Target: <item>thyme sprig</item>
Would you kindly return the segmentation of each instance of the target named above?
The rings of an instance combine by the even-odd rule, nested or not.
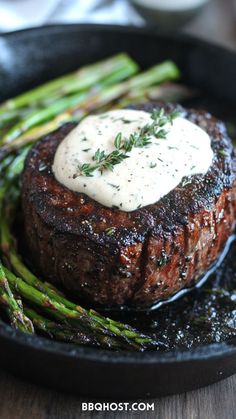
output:
[[[94,170],[99,170],[102,174],[104,170],[109,170],[113,171],[115,165],[119,164],[125,159],[131,157],[127,154],[134,148],[142,148],[151,144],[151,137],[162,139],[165,139],[168,133],[165,127],[167,123],[173,124],[173,120],[179,115],[179,112],[175,111],[167,115],[162,107],[161,109],[154,109],[151,114],[152,124],[147,124],[137,132],[130,134],[129,138],[123,138],[121,132],[117,134],[114,143],[115,150],[108,154],[106,154],[104,150],[97,149],[93,157],[94,164],[85,163],[79,166],[80,175],[88,177],[94,176],[93,175]]]

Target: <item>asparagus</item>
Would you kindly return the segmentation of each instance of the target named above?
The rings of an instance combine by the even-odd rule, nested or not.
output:
[[[37,126],[31,129],[24,134],[19,137],[15,140],[0,147],[0,159],[5,157],[11,153],[22,148],[23,147],[34,142],[39,138],[42,137],[55,130],[64,123],[75,121],[77,120],[68,113],[65,112],[54,119],[53,120],[43,124],[44,125]]]
[[[67,97],[66,97],[56,102],[44,109],[33,112],[24,119],[23,119],[10,129],[7,133],[3,138],[2,143],[6,143],[11,142],[30,129],[36,126],[44,123],[53,118],[57,115],[63,111],[65,111],[68,107],[76,105],[80,103],[86,96],[86,94],[82,93]]]
[[[9,131],[2,139],[2,145],[7,145],[15,140],[19,141],[18,145],[26,144],[35,140],[41,135],[45,135],[60,126],[62,121],[67,122],[73,120],[79,121],[89,113],[101,108],[106,105],[109,104],[123,96],[130,93],[131,98],[139,88],[141,92],[146,88],[162,82],[166,80],[174,80],[179,78],[180,74],[178,69],[174,63],[170,61],[166,61],[151,68],[145,72],[131,78],[125,82],[104,88],[97,92],[90,94],[85,94],[72,97],[66,98],[50,107],[35,113],[27,117]],[[33,126],[53,118],[50,123],[32,130]],[[9,151],[16,147],[17,141],[13,146],[8,148]],[[66,112],[59,113],[64,108]],[[58,115],[54,119],[53,115]]]
[[[95,321],[91,314],[85,314],[84,309],[78,308],[81,311],[69,309],[62,304],[55,301],[46,294],[43,293],[31,286],[4,267],[4,271],[11,287],[18,292],[24,299],[40,309],[42,309],[52,317],[69,326],[76,327],[83,332],[94,335],[100,346],[118,349],[122,349],[129,348],[135,350],[144,350],[144,349],[157,347],[157,343],[150,338],[139,333],[134,329],[128,326],[122,325],[122,331],[120,328],[121,323],[112,320],[110,325],[107,324],[107,319],[100,315],[97,315],[100,321]],[[110,333],[109,335],[104,332],[108,329]]]
[[[28,146],[24,148],[23,148],[20,153],[16,156],[8,155],[0,164],[0,173],[2,177],[0,183],[0,213],[2,216],[2,207],[3,199],[7,192],[14,183],[14,180],[18,178],[19,174],[22,172],[25,159],[26,156],[29,150],[29,146]]]
[[[9,155],[4,159],[1,159],[0,162],[0,174],[3,174],[4,170],[5,171],[8,166],[12,163],[15,157],[11,154]],[[3,175],[2,176],[0,182],[2,183],[4,179],[3,180]]]
[[[39,103],[52,95],[54,98],[64,96],[71,93],[86,90],[111,74],[125,68],[128,65],[133,66],[133,70],[135,73],[138,69],[137,64],[129,57],[125,54],[120,54],[94,64],[86,66],[74,72],[50,81],[31,90],[7,101],[0,107],[0,117],[8,112],[25,107],[34,105]]]
[[[148,100],[163,100],[166,102],[175,102],[179,103],[181,101],[192,98],[197,96],[198,94],[197,90],[188,87],[181,84],[173,83],[169,83],[169,82],[156,87],[155,87],[151,89],[149,88],[147,89],[146,94]]]
[[[142,103],[148,101],[158,101],[171,102],[175,102],[179,103],[179,102],[193,97],[197,95],[197,91],[189,88],[180,84],[174,83],[168,83],[170,82],[159,85],[137,90],[138,91],[132,91],[123,98],[116,103],[115,107],[119,108],[127,106],[131,103]]]
[[[51,338],[57,340],[76,344],[77,345],[82,345],[99,346],[99,342],[91,334],[87,334],[80,332],[76,329],[70,328],[63,325],[47,318],[37,313],[36,311],[29,307],[24,307],[24,311],[26,315],[30,318],[34,326],[38,331],[42,332]]]
[[[5,309],[9,317],[11,325],[15,328],[20,330],[26,333],[34,333],[34,329],[33,325],[31,321],[24,313],[22,309],[16,300],[9,286],[7,278],[4,271],[0,263],[0,303]]]
[[[19,120],[20,114],[21,113],[17,111],[13,111],[11,112],[7,112],[3,115],[1,116],[0,123],[0,128],[1,130],[6,127],[8,127],[14,123],[16,123],[17,120]]]
[[[13,111],[6,111],[5,113],[1,114],[1,105],[0,108],[0,136],[4,130],[4,129],[8,128],[9,129],[21,119],[25,118],[28,114],[41,108],[38,106],[36,107],[31,105],[26,108],[11,110]],[[41,107],[45,105],[43,103]]]
[[[167,80],[175,80],[179,78],[180,74],[178,69],[175,64],[171,61],[166,61],[162,63],[154,66],[142,73],[137,75],[122,83],[115,85],[103,90],[101,93],[96,94],[87,100],[87,99],[78,106],[80,107],[74,106],[76,107],[66,110],[72,114],[77,115],[77,112],[88,112],[92,111],[98,107],[101,107],[112,102],[113,101],[118,99],[122,96],[137,91],[137,89],[144,89],[151,86],[161,83]]]
[[[70,325],[75,328],[76,327],[79,332],[87,331],[92,332],[102,347],[112,347],[116,346],[116,341],[113,337],[113,335],[106,335],[105,330],[100,331],[96,323],[92,321],[89,317],[87,318],[81,314],[72,310],[67,309],[61,304],[57,303],[46,295],[35,288],[29,285],[24,281],[20,278],[16,276],[5,267],[3,267],[6,276],[11,288],[18,292],[26,301],[33,303],[37,307],[43,310],[48,313],[53,317],[65,323],[66,326]]]
[[[55,101],[47,106],[43,109],[39,109],[29,114],[9,130],[3,138],[2,142],[5,143],[11,142],[20,136],[25,132],[34,127],[42,124],[47,121],[52,119],[61,113],[75,106],[78,107],[80,103],[82,103],[87,100],[89,97],[94,95],[94,90],[97,92],[101,91],[107,86],[108,86],[133,75],[135,70],[134,66],[127,63],[126,67],[112,74],[94,88],[88,91],[82,92],[77,93],[70,96],[67,96]]]

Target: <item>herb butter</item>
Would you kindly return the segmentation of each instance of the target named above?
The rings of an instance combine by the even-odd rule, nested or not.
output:
[[[156,202],[177,186],[184,177],[196,174],[206,174],[212,162],[213,154],[209,135],[202,129],[193,123],[182,117],[178,116],[163,127],[166,132],[165,138],[157,138],[153,135],[150,139],[150,143],[142,147],[134,147],[120,163],[114,166],[112,170],[105,170],[101,173],[98,169],[90,176],[81,175],[79,168],[84,164],[94,165],[94,156],[98,148],[106,153],[111,153],[114,149],[114,144],[117,134],[121,133],[123,138],[129,138],[130,134],[138,133],[144,126],[153,122],[150,113],[138,110],[123,109],[110,111],[99,115],[89,116],[77,125],[58,146],[53,163],[53,171],[57,180],[72,191],[84,193],[104,206],[118,208],[123,211],[132,211]]]

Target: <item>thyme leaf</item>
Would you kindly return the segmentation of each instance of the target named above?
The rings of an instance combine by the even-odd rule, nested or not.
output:
[[[222,149],[221,148],[218,152],[218,154],[224,157],[228,157],[226,156],[228,155],[226,150]]]
[[[113,235],[114,231],[115,233],[115,228],[114,227],[109,227],[111,228],[107,228],[105,231],[106,235],[109,236]]]

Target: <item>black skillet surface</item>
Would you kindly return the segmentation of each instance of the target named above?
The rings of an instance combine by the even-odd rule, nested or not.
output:
[[[0,35],[0,100],[5,99],[42,82],[70,71],[81,65],[93,62],[121,51],[126,51],[145,68],[170,57],[180,66],[185,84],[201,90],[201,97],[194,102],[194,106],[200,106],[208,109],[217,115],[232,122],[236,111],[236,55],[218,47],[185,36],[171,37],[162,36],[139,29],[107,26],[84,25],[84,26],[71,25],[67,26],[53,26]],[[236,372],[236,340],[232,338],[223,339],[224,334],[216,335],[213,343],[209,343],[200,332],[197,344],[184,347],[172,344],[171,349],[163,353],[118,353],[74,346],[50,341],[44,338],[28,336],[14,330],[4,323],[0,321],[0,365],[18,375],[49,386],[82,395],[106,398],[133,398],[171,394],[191,390],[220,380]],[[221,277],[227,267],[230,274],[234,278],[233,264],[227,266],[221,270]],[[234,248],[231,249],[231,263],[234,258]],[[213,280],[219,282],[219,275]]]

